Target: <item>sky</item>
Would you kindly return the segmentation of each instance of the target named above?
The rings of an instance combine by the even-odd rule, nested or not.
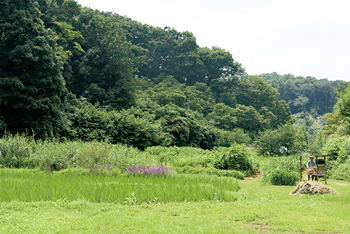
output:
[[[113,12],[151,26],[168,27],[174,28],[178,31],[188,31],[193,33],[200,47],[209,47],[216,46],[228,50],[236,61],[241,63],[249,75],[276,72],[281,75],[290,73],[296,76],[310,76],[321,79],[350,81],[350,16],[349,12],[350,6],[350,1],[344,0],[197,0],[76,0],[80,5],[103,11]]]

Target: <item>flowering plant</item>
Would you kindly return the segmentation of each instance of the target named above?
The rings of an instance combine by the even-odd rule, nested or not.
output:
[[[105,171],[106,169],[107,171],[105,172],[112,172],[112,170],[111,165],[104,164],[106,165],[95,165],[91,170],[92,173],[99,174]]]
[[[130,167],[127,171],[127,173],[135,175],[141,174],[144,175],[162,175],[166,176],[175,173],[175,172],[172,168],[164,166],[159,166],[161,165],[153,166],[155,165],[149,166],[137,165]]]

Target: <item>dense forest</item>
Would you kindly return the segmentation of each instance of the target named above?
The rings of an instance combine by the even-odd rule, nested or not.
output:
[[[270,85],[278,90],[279,94],[279,99],[285,100],[289,104],[291,113],[294,114],[301,112],[308,112],[314,116],[319,116],[333,111],[333,108],[337,101],[336,91],[344,86],[347,82],[339,80],[335,81],[330,81],[326,79],[321,79],[319,80],[313,77],[296,77],[290,74],[280,75],[274,72],[272,73],[261,74],[260,76],[264,78]]]
[[[0,134],[13,133],[33,134],[37,138],[59,137],[63,139],[90,141],[94,140],[128,144],[143,149],[152,146],[190,146],[210,149],[216,146],[229,146],[234,143],[256,144],[261,153],[279,154],[282,146],[293,152],[300,151],[316,139],[317,132],[325,123],[319,117],[332,111],[337,99],[336,91],[347,87],[344,81],[318,80],[312,77],[296,77],[292,75],[264,74],[259,76],[247,74],[243,65],[236,61],[230,51],[217,47],[199,47],[192,32],[180,32],[170,27],[160,28],[141,23],[114,13],[95,10],[80,6],[75,0],[5,0],[0,2],[0,112]]]

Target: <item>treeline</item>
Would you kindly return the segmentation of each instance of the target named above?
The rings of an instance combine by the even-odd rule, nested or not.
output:
[[[281,96],[284,92],[280,93],[261,77],[248,75],[241,64],[234,60],[230,52],[219,47],[205,48],[199,47],[193,34],[189,32],[179,32],[174,29],[154,27],[111,13],[81,7],[76,1],[70,0],[5,0],[0,2],[0,48],[1,77],[0,98],[1,115],[0,120],[0,134],[23,132],[32,133],[38,138],[57,136],[68,139],[97,140],[107,140],[113,143],[119,142],[135,146],[142,149],[153,145],[174,146],[191,146],[209,149],[218,146],[229,146],[233,143],[248,143],[262,137],[267,130],[277,132],[286,128],[288,133],[283,141],[279,138],[267,148],[277,152],[281,146],[292,148],[298,132],[290,128],[293,119],[287,102],[293,100],[291,107],[296,103],[294,95],[286,102]]]
[[[273,73],[267,73],[259,75],[262,77],[273,87],[277,89],[279,93],[279,99],[284,100],[289,104],[292,115],[301,112],[307,112],[314,116],[320,116],[333,111],[333,108],[337,101],[337,96],[336,91],[347,83],[341,80],[331,81],[327,79],[319,79],[309,76],[307,77],[295,76],[291,74],[280,75],[275,72]]]

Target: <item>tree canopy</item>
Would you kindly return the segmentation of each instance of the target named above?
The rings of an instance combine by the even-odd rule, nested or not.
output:
[[[1,77],[0,96],[0,133],[34,131],[39,137],[49,133],[69,139],[96,140],[108,140],[113,143],[119,142],[136,146],[142,149],[155,145],[197,146],[207,149],[222,145],[228,146],[236,142],[267,141],[270,135],[281,129],[285,134],[280,138],[291,140],[295,136],[299,137],[291,143],[279,142],[286,147],[303,147],[304,140],[301,136],[305,131],[309,132],[310,127],[301,127],[299,132],[293,132],[290,127],[294,119],[291,113],[306,112],[320,114],[329,112],[335,102],[335,89],[343,82],[331,82],[310,77],[295,77],[289,74],[282,76],[275,73],[258,75],[248,75],[243,66],[233,57],[234,53],[216,46],[210,48],[198,46],[194,35],[190,32],[180,32],[170,27],[160,28],[141,23],[114,13],[95,10],[80,6],[75,0],[38,0],[18,1],[5,0],[0,2],[1,13],[0,18],[0,73]],[[335,111],[336,120],[340,118]]]

